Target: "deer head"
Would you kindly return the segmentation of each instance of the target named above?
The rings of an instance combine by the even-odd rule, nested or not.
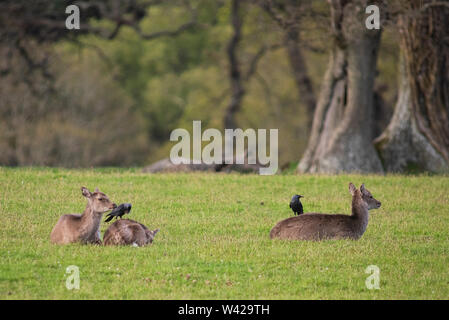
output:
[[[152,230],[146,230],[147,242],[148,243],[152,243],[155,236],[160,230],[159,227],[158,229]]]
[[[380,208],[381,204],[381,202],[375,199],[372,195],[368,189],[366,189],[364,184],[361,185],[360,190],[357,189],[354,185],[355,184],[350,183],[349,186],[349,190],[353,197],[355,197],[360,200],[361,200],[364,205],[368,208],[368,210]]]
[[[109,199],[107,195],[101,192],[100,192],[98,188],[96,188],[95,192],[91,193],[87,188],[83,187],[81,189],[83,196],[87,198],[88,202],[88,205],[94,213],[104,213],[117,207],[117,205],[111,201]]]

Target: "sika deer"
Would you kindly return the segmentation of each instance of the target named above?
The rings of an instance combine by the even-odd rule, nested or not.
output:
[[[380,208],[381,202],[373,198],[370,192],[365,187],[363,183],[359,191],[351,182],[348,189],[352,195],[352,215],[334,214],[308,213],[286,219],[281,221],[271,230],[270,235],[271,238],[306,240],[341,239],[352,239],[357,240],[363,235],[367,227],[368,223],[369,214],[368,210]]]
[[[116,204],[110,201],[108,197],[97,189],[92,194],[87,188],[83,187],[81,189],[83,196],[87,198],[88,202],[83,214],[68,214],[61,216],[51,233],[50,239],[52,243],[59,244],[66,244],[76,242],[101,244],[99,228],[103,213],[116,208]]]
[[[113,223],[106,231],[104,235],[104,245],[125,245],[144,246],[153,242],[154,237],[159,231],[159,229],[154,230],[150,230],[144,225],[140,223],[130,219],[121,219]]]

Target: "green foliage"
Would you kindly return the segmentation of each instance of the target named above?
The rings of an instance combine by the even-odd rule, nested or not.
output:
[[[141,165],[168,157],[172,143],[168,141],[171,130],[181,127],[191,131],[192,120],[202,120],[203,129],[212,127],[222,129],[225,111],[230,101],[229,63],[226,50],[232,33],[230,22],[230,1],[194,0],[191,5],[198,11],[198,25],[175,36],[158,37],[147,41],[129,26],[124,26],[112,41],[88,33],[77,38],[83,45],[61,42],[53,45],[57,56],[50,59],[58,83],[63,85],[64,99],[47,94],[42,98],[35,97],[15,85],[18,79],[0,78],[5,98],[0,104],[4,108],[10,108],[23,98],[24,109],[42,105],[63,115],[62,107],[66,104],[79,109],[77,114],[90,129],[102,121],[98,112],[89,119],[82,118],[86,109],[100,109],[109,104],[109,115],[117,120],[127,113],[126,122],[133,125],[123,134],[104,130],[108,135],[101,144],[113,143],[114,149],[121,145],[135,144],[134,149],[126,151],[127,156],[117,157],[118,151],[113,152],[114,159],[110,161],[72,161],[73,153],[60,150],[66,160],[60,162],[28,157],[28,153],[17,150],[14,129],[9,128],[11,121],[2,114],[5,125],[0,118],[0,147],[6,151],[0,158],[0,164],[23,164],[72,166],[109,165]],[[282,44],[285,34],[275,21],[256,5],[247,3],[242,6],[243,36],[237,51],[244,83],[245,94],[241,108],[236,117],[237,125],[243,129],[250,128],[279,129],[279,160],[282,167],[299,160],[306,147],[309,133],[307,126],[309,116],[294,80],[285,49],[268,50],[258,62],[256,71],[251,78],[246,79],[252,61],[261,48]],[[300,36],[309,74],[317,97],[328,60],[328,50],[331,45],[329,30],[329,5],[323,0],[304,3]],[[191,20],[191,14],[182,1],[177,0],[150,6],[146,17],[139,23],[143,33],[150,34],[166,30],[174,30]],[[395,31],[388,29],[384,34],[379,61],[379,75],[376,86],[382,88],[387,107],[391,110],[396,98],[397,46]],[[75,135],[76,145],[86,144],[79,136],[87,132],[67,122],[58,130],[50,120],[33,119],[32,123],[41,121],[42,144],[51,145],[48,141],[64,141],[64,135]],[[112,21],[91,19],[87,22],[93,27],[113,30],[115,25]],[[25,140],[32,140],[33,129],[21,133]],[[20,153],[24,161],[10,161],[14,153]],[[49,148],[43,151],[39,158],[51,157]],[[44,127],[52,127],[52,134],[46,136]],[[88,150],[100,152],[100,148],[94,147]],[[41,54],[42,47],[34,50]],[[25,115],[21,121],[29,122]],[[16,72],[22,76],[22,69]],[[306,12],[320,13],[315,15]]]
[[[152,143],[152,154],[158,151],[157,146],[167,141],[172,130],[179,126],[179,122],[183,115],[190,112],[189,102],[190,96],[208,96],[212,92],[204,92],[204,87],[210,87],[210,83],[206,83],[209,71],[217,62],[216,56],[220,56],[221,45],[216,41],[218,26],[212,32],[206,28],[197,27],[176,37],[163,37],[148,41],[143,40],[136,32],[129,28],[123,28],[117,38],[111,41],[102,41],[95,37],[88,37],[82,40],[89,44],[101,45],[102,50],[108,56],[109,64],[113,66],[112,72],[125,92],[133,101],[133,108],[145,119],[147,135]],[[144,32],[149,34],[163,30],[173,30],[190,19],[184,8],[175,6],[163,5],[159,7],[151,7],[148,17],[141,22],[141,27]],[[215,16],[215,5],[201,6],[199,17],[206,24],[210,18]],[[212,106],[203,104],[198,105],[205,111],[203,118],[207,118],[208,114],[207,109]],[[215,68],[217,74],[221,71]]]
[[[73,46],[61,45],[56,49],[60,58],[51,65],[55,79],[52,83],[53,91],[43,90],[36,95],[27,84],[15,82],[20,75],[13,74],[0,78],[0,144],[2,151],[0,158],[0,164],[15,166],[41,165],[46,166],[82,167],[118,165],[128,166],[141,164],[144,160],[149,143],[144,132],[144,123],[132,108],[132,101],[112,77],[110,73],[104,72],[105,68],[95,53],[91,51],[83,51],[76,55],[72,54]]]
[[[216,2],[201,1],[196,4],[200,25],[175,37],[161,37],[147,42],[130,28],[124,27],[115,40],[106,41],[90,36],[83,39],[87,43],[101,47],[109,61],[110,70],[126,94],[133,102],[133,109],[137,111],[145,122],[145,130],[150,142],[149,162],[167,157],[172,143],[168,142],[170,133],[174,129],[180,127],[191,130],[193,120],[201,120],[204,129],[211,127],[223,129],[223,119],[230,95],[226,49],[231,33],[229,22],[229,2],[219,8]],[[279,128],[279,148],[281,163],[298,160],[306,145],[308,135],[306,126],[307,115],[296,88],[284,50],[278,49],[266,53],[259,62],[256,74],[244,83],[246,91],[242,109],[237,116],[238,125],[243,128]],[[244,23],[244,35],[239,51],[243,76],[249,71],[251,60],[261,47],[276,44],[283,35],[274,22],[256,6],[246,6],[243,19]],[[190,20],[189,14],[183,9],[174,5],[163,5],[150,8],[149,15],[139,24],[145,33],[149,34],[163,30],[173,30]],[[325,66],[326,55],[310,53],[310,63],[321,67],[312,70],[312,78],[317,89]]]
[[[373,176],[343,175],[338,176],[286,175],[271,176],[204,174],[175,174],[145,175],[137,171],[111,168],[97,170],[11,169],[0,168],[0,184],[4,187],[0,196],[0,299],[447,299],[449,295],[447,267],[449,261],[447,248],[449,221],[447,213],[449,180],[447,176]],[[83,185],[91,189],[98,187],[117,203],[132,202],[133,208],[130,217],[152,228],[162,228],[152,245],[144,248],[79,245],[58,246],[50,244],[49,237],[52,228],[61,214],[83,211],[85,203],[79,188]],[[382,202],[382,208],[371,212],[367,231],[359,241],[342,240],[338,241],[306,242],[269,240],[269,232],[276,222],[292,215],[288,204],[292,194],[299,193],[306,195],[303,202],[306,212],[350,213],[351,198],[347,189],[349,180],[358,185],[364,182],[373,195]],[[66,269],[70,264],[80,267],[80,289],[70,291],[65,288]],[[380,290],[367,290],[365,268],[373,264],[380,268]],[[101,229],[103,235],[107,227],[103,222]]]

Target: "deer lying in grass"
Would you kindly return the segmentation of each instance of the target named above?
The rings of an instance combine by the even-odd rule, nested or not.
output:
[[[52,243],[59,244],[66,244],[76,242],[101,244],[99,228],[103,213],[104,213],[115,208],[116,204],[110,201],[108,197],[97,189],[92,194],[87,188],[83,187],[81,189],[83,195],[88,200],[86,208],[82,214],[68,214],[61,216],[51,233],[50,238]]]
[[[159,231],[159,229],[154,230],[150,230],[144,225],[140,223],[130,219],[121,219],[113,223],[106,231],[104,235],[104,245],[123,245],[144,246],[153,242],[154,237]]]
[[[286,219],[281,221],[270,231],[270,238],[306,240],[341,239],[351,239],[358,240],[364,233],[368,224],[369,214],[368,210],[380,208],[381,202],[373,198],[370,192],[365,187],[363,183],[359,191],[351,182],[348,189],[352,195],[352,215],[332,214],[308,213]]]

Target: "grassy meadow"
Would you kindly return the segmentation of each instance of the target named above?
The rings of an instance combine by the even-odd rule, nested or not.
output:
[[[69,170],[63,169],[20,169],[0,168],[0,299],[384,299],[449,299],[449,176],[430,176],[286,175],[268,176],[227,174],[141,174],[138,169],[123,170],[116,169]],[[49,240],[50,233],[59,216],[65,213],[81,213],[87,204],[80,191],[82,185],[92,190],[98,187],[117,203],[130,202],[134,206],[129,216],[151,228],[161,228],[152,246],[145,247],[108,247],[75,244],[64,246],[52,245]],[[351,197],[347,188],[350,181],[359,186],[362,182],[382,204],[381,209],[371,211],[367,231],[359,241],[348,240],[313,242],[270,240],[269,232],[276,222],[293,215],[288,205],[292,194],[299,193],[305,195],[303,201],[305,212],[350,213]],[[80,271],[80,290],[67,290],[66,285],[66,267],[77,265]],[[364,271],[371,264],[380,268],[380,290],[368,290],[365,284],[368,274]],[[101,228],[102,235],[108,226],[103,222]]]

